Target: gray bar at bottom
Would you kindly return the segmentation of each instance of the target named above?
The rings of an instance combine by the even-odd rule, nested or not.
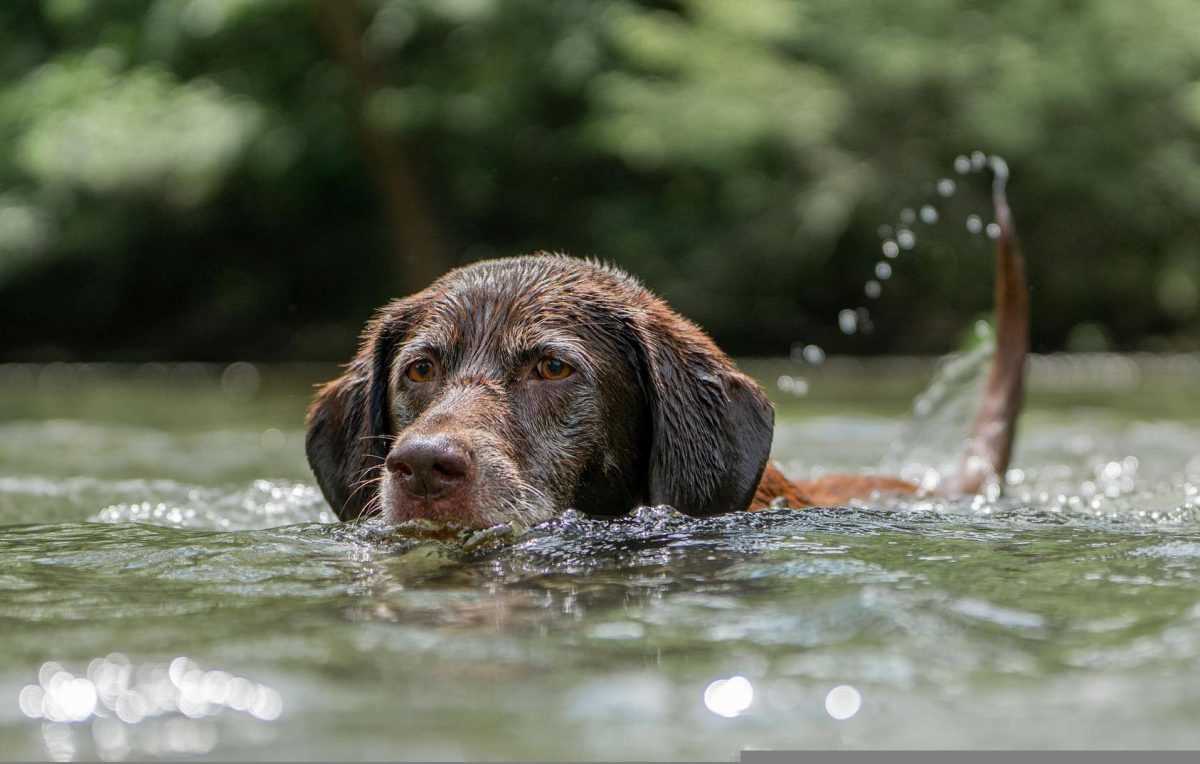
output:
[[[748,750],[741,753],[741,764],[1016,764],[1200,764],[1200,752],[1196,751],[894,751],[872,750],[806,751],[782,751]]]

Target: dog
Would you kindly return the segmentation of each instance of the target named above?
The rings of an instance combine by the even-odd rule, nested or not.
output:
[[[778,506],[837,505],[886,493],[917,493],[918,487],[899,478],[839,474],[811,481],[790,481],[769,459],[774,423],[773,407],[761,387],[736,366],[704,332],[623,271],[597,262],[552,253],[479,262],[451,271],[424,290],[384,306],[367,325],[357,354],[341,376],[321,387],[307,415],[307,457],[327,501],[342,520],[378,515],[392,524],[419,518],[475,530],[503,524],[530,527],[572,508],[594,517],[616,517],[644,505],[668,505],[693,517]],[[951,494],[972,493],[1005,474],[1021,406],[1028,339],[1028,302],[1024,268],[1000,178],[992,195],[1001,232],[996,244],[997,351],[960,471],[942,490]]]

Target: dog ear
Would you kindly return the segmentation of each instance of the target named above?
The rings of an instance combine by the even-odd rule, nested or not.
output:
[[[667,504],[686,514],[700,516],[745,509],[750,505],[768,459],[773,435],[774,409],[757,383],[737,370],[731,361],[699,328],[657,301],[635,319],[644,391],[649,404],[652,432],[649,458],[648,497],[651,504]]]
[[[407,329],[412,313],[411,298],[390,304],[381,310],[364,331],[358,353],[348,366],[344,374],[321,388],[309,409],[306,420],[306,452],[309,463],[325,498],[340,519],[349,520],[374,511],[373,500],[377,494],[371,479],[384,462],[389,445],[390,425],[389,377],[392,358]]]

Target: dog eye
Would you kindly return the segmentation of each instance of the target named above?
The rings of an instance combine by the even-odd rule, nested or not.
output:
[[[556,358],[544,358],[536,365],[535,369],[538,376],[543,380],[554,381],[565,379],[574,373],[574,368],[568,364]]]
[[[435,368],[433,363],[427,359],[420,359],[410,364],[405,371],[405,375],[410,381],[420,383],[428,382],[432,380],[435,374]]]

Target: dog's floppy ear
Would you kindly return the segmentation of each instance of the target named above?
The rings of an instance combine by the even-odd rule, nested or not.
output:
[[[390,304],[380,311],[364,331],[359,351],[342,376],[324,385],[319,391],[307,414],[306,452],[310,466],[327,501],[341,520],[349,520],[376,509],[371,505],[377,493],[371,479],[384,462],[389,444],[390,429],[389,374],[394,351],[405,334],[413,312],[410,298]]]
[[[649,458],[648,497],[651,504],[667,504],[686,514],[700,516],[747,509],[751,502],[769,456],[775,411],[762,390],[754,381],[737,370],[730,360],[699,328],[657,301],[634,318],[644,392],[649,404],[652,434]]]

